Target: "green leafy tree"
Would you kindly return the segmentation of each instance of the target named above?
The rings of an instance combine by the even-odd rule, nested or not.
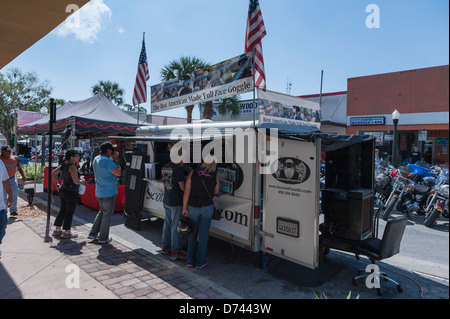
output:
[[[7,139],[9,144],[13,145],[13,134],[17,121],[16,113],[18,110],[40,112],[42,108],[48,108],[50,96],[52,91],[48,81],[40,81],[36,73],[32,72],[24,73],[18,68],[11,68],[4,74],[0,73],[0,131]]]
[[[138,111],[142,113],[147,113],[147,109],[146,111],[145,107],[139,106],[135,106],[128,104],[123,104],[121,108],[127,111],[139,112]]]
[[[124,102],[123,98],[125,91],[121,88],[117,82],[106,81],[102,81],[100,80],[98,84],[94,85],[92,88],[92,93],[95,95],[101,92],[111,101],[117,105],[118,106],[122,106]]]
[[[235,118],[239,117],[240,113],[240,107],[239,103],[240,99],[239,95],[235,95],[228,98],[216,100],[217,109],[220,114],[225,115],[225,114],[230,115],[231,118]],[[203,119],[212,119],[213,113],[213,101],[209,101],[204,103],[203,110]]]

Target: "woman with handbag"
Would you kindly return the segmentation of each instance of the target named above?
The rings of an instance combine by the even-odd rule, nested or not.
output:
[[[71,229],[73,217],[78,201],[79,186],[85,183],[85,181],[80,179],[80,174],[77,169],[76,164],[80,160],[80,155],[76,150],[70,149],[65,154],[65,160],[60,166],[52,171],[52,178],[59,193],[60,201],[60,210],[57,215],[54,224],[56,228],[53,233],[53,236],[60,236],[64,239],[74,238],[78,237],[78,234],[71,232]],[[57,178],[62,171],[62,184],[60,185]]]
[[[216,172],[216,160],[215,156],[208,155],[205,159],[200,168],[192,171],[188,176],[186,182],[185,190],[183,198],[183,216],[189,217],[193,232],[189,235],[187,255],[187,266],[192,268],[195,264],[197,269],[204,268],[207,264],[205,259],[211,222],[214,211],[214,205],[213,196],[219,193],[219,178]]]

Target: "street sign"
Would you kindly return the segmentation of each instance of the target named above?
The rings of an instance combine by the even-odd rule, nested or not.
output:
[[[418,140],[421,141],[426,141],[427,139],[427,131],[425,130],[420,130],[422,131],[418,131]]]

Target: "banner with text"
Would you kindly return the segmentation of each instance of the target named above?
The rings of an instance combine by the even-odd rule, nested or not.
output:
[[[228,97],[249,92],[253,90],[252,66],[252,53],[250,52],[217,64],[202,70],[195,71],[193,75],[188,75],[158,84],[151,87],[151,112],[154,113],[187,106]]]
[[[320,130],[321,116],[320,105],[316,102],[306,99],[270,91],[263,91],[258,88],[259,112],[260,123],[266,123],[264,122],[287,124],[293,125],[310,126],[318,127]]]

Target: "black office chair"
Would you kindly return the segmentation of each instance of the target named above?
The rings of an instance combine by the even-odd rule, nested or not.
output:
[[[401,218],[388,220],[381,240],[377,238],[369,238],[360,242],[354,249],[357,258],[359,261],[359,254],[367,256],[373,265],[376,265],[376,261],[386,259],[399,253],[401,241],[407,224],[407,218],[403,217]],[[384,273],[380,272],[378,277],[393,282],[397,287],[398,292],[403,292],[401,285],[389,277]],[[361,275],[361,273],[366,273],[365,269],[360,269],[357,276],[353,278],[353,285],[356,285],[356,280],[370,276],[371,276],[373,272],[368,274]],[[377,294],[381,297],[381,287],[377,289]]]

